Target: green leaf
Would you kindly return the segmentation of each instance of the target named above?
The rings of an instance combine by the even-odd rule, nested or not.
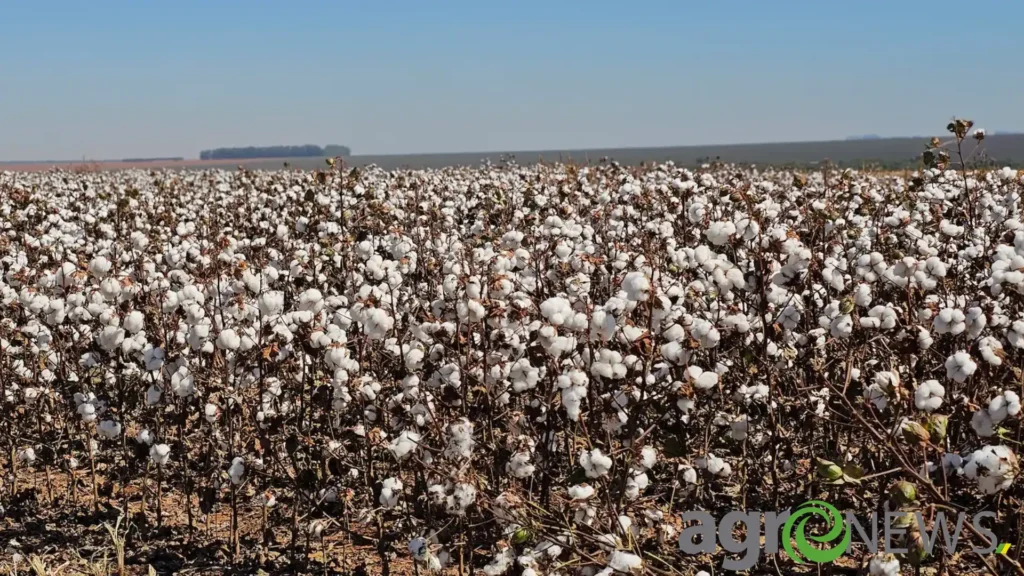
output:
[[[818,476],[828,481],[836,481],[842,479],[844,473],[842,468],[830,461],[818,459],[817,462],[816,472]]]
[[[864,476],[863,469],[859,465],[855,464],[848,464],[842,469],[845,476],[858,480]]]
[[[838,484],[846,483],[858,485],[861,483],[861,479],[864,475],[862,468],[858,465],[854,464],[848,464],[842,468],[843,474],[841,480],[836,482]]]
[[[532,536],[531,532],[526,528],[519,528],[513,535],[512,539],[512,543],[516,545],[524,544],[530,540]]]

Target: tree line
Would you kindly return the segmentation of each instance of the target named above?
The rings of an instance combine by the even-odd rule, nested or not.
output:
[[[351,156],[351,150],[348,146],[334,145],[328,145],[323,147],[316,145],[308,144],[293,146],[233,147],[219,148],[201,151],[200,160],[279,158],[316,157],[333,156]]]

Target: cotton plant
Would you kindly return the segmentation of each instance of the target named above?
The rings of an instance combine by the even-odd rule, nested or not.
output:
[[[438,170],[349,169],[336,162],[318,170],[4,173],[0,207],[0,397],[10,430],[33,435],[9,439],[20,468],[117,471],[113,501],[146,487],[146,504],[191,490],[229,491],[265,511],[267,526],[297,510],[311,539],[333,530],[319,508],[396,535],[419,570],[446,570],[471,532],[485,574],[556,574],[571,566],[585,574],[643,572],[656,554],[689,574],[706,567],[675,551],[681,506],[741,508],[743,494],[768,493],[804,474],[812,456],[871,469],[864,483],[869,491],[908,471],[881,444],[893,442],[941,488],[942,500],[918,487],[920,503],[970,508],[992,493],[1019,500],[1012,440],[1020,430],[1017,372],[1024,343],[1024,225],[1020,224],[1024,181],[1016,170],[964,171],[932,162],[910,175],[851,170],[729,166],[508,164]],[[899,571],[895,558],[861,558],[873,574]],[[301,485],[296,494],[278,484],[282,457]],[[190,464],[210,458],[216,473],[198,477]],[[806,452],[811,444],[841,452],[836,456]],[[921,441],[906,451],[904,429]]]

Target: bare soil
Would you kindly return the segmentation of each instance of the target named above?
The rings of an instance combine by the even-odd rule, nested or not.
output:
[[[151,568],[158,574],[301,574],[370,576],[384,573],[372,533],[362,536],[354,525],[352,533],[328,528],[323,539],[307,536],[306,523],[296,518],[299,529],[293,539],[291,513],[272,509],[267,533],[263,534],[262,508],[249,497],[239,498],[238,515],[239,549],[231,549],[231,510],[229,501],[215,503],[212,511],[203,515],[198,497],[191,495],[195,516],[190,527],[183,493],[163,491],[159,513],[155,504],[155,486],[151,480],[147,487],[134,483],[126,489],[99,478],[97,490],[99,497],[94,503],[89,471],[78,471],[73,481],[69,473],[33,471],[31,477],[20,473],[16,491],[0,518],[0,574],[33,573],[28,563],[35,557],[44,563],[47,574],[119,574],[116,547],[106,526],[116,527],[127,495],[128,514],[119,527],[124,539],[124,574],[149,574]],[[393,549],[388,561],[390,574],[402,576],[415,573],[410,561]],[[12,487],[9,478],[3,489],[9,494]]]

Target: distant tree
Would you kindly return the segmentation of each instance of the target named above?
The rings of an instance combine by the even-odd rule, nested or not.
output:
[[[308,144],[296,146],[279,146],[219,148],[201,151],[200,160],[224,160],[270,158],[286,158],[317,157],[339,155],[348,155],[351,151],[345,146],[332,146],[328,147],[339,151],[332,153],[317,145]]]

